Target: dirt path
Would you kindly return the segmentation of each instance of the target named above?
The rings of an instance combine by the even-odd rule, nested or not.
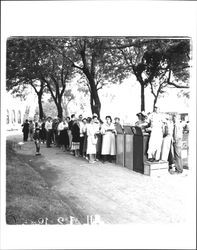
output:
[[[57,192],[61,200],[67,204],[73,211],[77,219],[82,223],[87,223],[87,216],[93,216],[98,215],[102,222],[111,224],[120,223],[158,223],[183,222],[187,220],[187,210],[188,196],[187,189],[189,182],[188,175],[189,171],[185,170],[183,175],[171,175],[167,174],[159,177],[150,177],[139,174],[117,165],[97,163],[93,165],[88,164],[84,159],[78,159],[68,153],[63,152],[57,147],[47,148],[42,143],[41,148],[42,157],[38,157],[34,156],[35,150],[33,142],[28,142],[20,148],[17,147],[16,151],[19,157],[30,164],[33,169],[39,173],[51,189]],[[17,141],[21,141],[22,136],[14,137],[7,138]]]

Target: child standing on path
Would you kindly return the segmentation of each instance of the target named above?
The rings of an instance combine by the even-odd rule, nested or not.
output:
[[[36,154],[34,155],[41,155],[40,152],[40,145],[41,141],[40,136],[40,128],[38,126],[35,128],[35,132],[33,136],[33,137],[36,147]]]

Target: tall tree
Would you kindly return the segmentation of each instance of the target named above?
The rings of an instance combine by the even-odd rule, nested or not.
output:
[[[187,39],[176,39],[172,40],[165,40],[153,41],[150,49],[145,52],[143,57],[144,73],[147,76],[153,75],[152,81],[150,81],[151,92],[154,96],[153,109],[154,111],[154,108],[160,95],[165,93],[166,90],[170,88],[185,89],[189,89],[189,72],[190,68],[189,64],[190,58],[190,41]]]
[[[44,82],[40,81],[39,74],[39,59],[40,61],[39,54],[41,58],[42,49],[39,45],[38,39],[12,38],[7,40],[7,57],[6,80],[6,87],[9,92],[10,89],[13,93],[16,92],[25,98],[25,93],[24,91],[29,84],[32,87],[37,95],[38,99],[39,111],[39,116],[42,120],[43,116],[42,97],[44,92],[45,86]]]
[[[115,61],[113,61],[112,51],[110,51],[109,46],[111,39],[103,38],[74,38],[70,40],[68,44],[75,54],[75,58],[71,59],[73,68],[76,68],[81,75],[87,86],[90,94],[90,102],[92,113],[96,113],[100,117],[101,104],[99,94],[99,90],[103,88],[106,85],[110,83],[116,83],[123,79],[124,72],[122,70],[122,74],[120,74],[120,68],[117,68]]]
[[[140,39],[129,37],[125,37],[114,40],[113,41],[109,48],[113,53],[113,60],[118,61],[118,67],[122,69],[122,70],[126,76],[133,74],[137,77],[136,78],[140,85],[141,91],[141,111],[145,110],[145,89],[148,85],[148,84],[151,79],[149,78],[145,78],[143,74],[144,66],[142,62],[143,55],[146,47],[147,41],[146,39]]]
[[[66,88],[66,82],[69,81],[72,76],[73,69],[72,69],[70,61],[65,57],[65,53],[59,53],[48,45],[48,39],[44,38],[21,38],[17,39],[16,38],[8,40],[7,59],[7,88],[10,89],[21,84],[28,84],[32,86],[36,93],[38,97],[38,101],[40,112],[40,119],[43,115],[42,100],[42,96],[44,92],[47,88],[54,101],[57,108],[58,115],[61,119],[62,115],[62,97]],[[56,39],[57,46],[59,46],[60,41]],[[40,82],[40,87],[38,86],[38,82]]]
[[[42,67],[42,71],[40,77],[43,82],[45,82],[48,89],[54,101],[57,108],[59,118],[62,118],[63,114],[62,104],[64,95],[66,90],[67,83],[74,77],[74,70],[72,66],[72,64],[69,58],[73,56],[71,50],[65,49],[64,48],[64,40],[55,38],[53,39],[45,39],[41,41],[46,45],[45,50],[43,50],[44,56],[41,63],[45,67]],[[70,96],[72,97],[72,95],[71,91],[67,91],[67,97],[70,92]]]
[[[145,110],[145,88],[150,85],[152,93],[154,97],[154,101],[153,108],[157,101],[160,94],[164,93],[166,87],[187,88],[189,87],[188,83],[189,71],[189,59],[190,47],[189,40],[184,39],[140,39],[126,38],[120,40],[114,44],[114,48],[120,50],[122,55],[119,53],[115,54],[120,58],[123,57],[124,61],[123,65],[124,65],[126,71],[131,71],[135,76],[140,85],[141,89],[141,111]]]

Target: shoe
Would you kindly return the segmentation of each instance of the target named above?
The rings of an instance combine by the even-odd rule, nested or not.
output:
[[[89,161],[90,164],[96,163],[96,161]]]
[[[176,171],[175,171],[171,169],[170,168],[169,172],[171,175],[176,174]]]
[[[149,158],[148,161],[153,162],[155,160],[153,158]]]
[[[178,171],[176,170],[177,175],[178,174],[182,174],[184,172],[182,171]]]

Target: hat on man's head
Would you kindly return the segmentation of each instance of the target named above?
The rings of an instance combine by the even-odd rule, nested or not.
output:
[[[135,115],[137,116],[141,116],[143,114],[140,112]]]

